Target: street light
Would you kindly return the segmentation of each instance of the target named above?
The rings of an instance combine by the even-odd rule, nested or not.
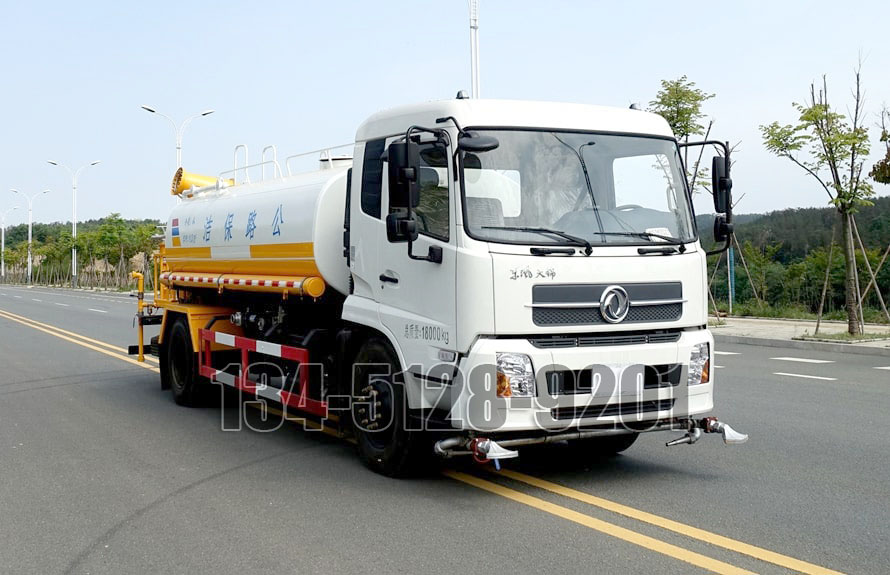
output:
[[[209,109],[185,119],[178,127],[176,123],[173,119],[149,106],[144,105],[140,107],[150,113],[156,114],[168,120],[173,127],[174,133],[176,137],[177,168],[182,167],[182,159],[181,155],[182,149],[182,140],[184,132],[188,125],[195,119],[199,117],[208,116],[216,111],[212,109]]]
[[[5,238],[6,216],[9,212],[18,209],[18,206],[14,206],[7,209],[0,214],[0,281],[5,282]]]
[[[41,192],[37,192],[30,196],[27,195],[17,190],[12,189],[11,192],[21,195],[26,198],[28,205],[28,249],[27,272],[28,283],[30,286],[32,279],[32,213],[33,201],[37,196],[51,192],[48,189]]]
[[[100,161],[94,161],[87,165],[82,166],[75,171],[73,171],[66,165],[51,160],[47,160],[49,164],[64,168],[72,178],[73,199],[72,232],[73,241],[72,248],[72,281],[71,285],[76,288],[78,284],[77,279],[77,250],[76,246],[77,232],[77,183],[78,177],[81,171],[88,167],[94,166],[100,163]]]
[[[479,45],[478,34],[479,4],[479,0],[468,0],[470,15],[470,30],[471,52],[471,74],[472,98],[480,98],[479,73]]]

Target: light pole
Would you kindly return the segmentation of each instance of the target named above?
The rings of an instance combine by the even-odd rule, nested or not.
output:
[[[48,164],[64,168],[72,178],[73,201],[72,222],[72,236],[73,240],[72,249],[72,278],[71,285],[76,288],[78,284],[77,279],[77,250],[76,246],[77,232],[77,185],[78,177],[81,171],[88,167],[94,166],[100,163],[100,161],[95,161],[80,167],[76,171],[72,171],[68,166],[48,159]]]
[[[28,247],[27,272],[28,284],[30,285],[32,281],[32,215],[33,201],[37,196],[51,192],[48,189],[41,192],[37,192],[30,196],[28,196],[22,192],[12,189],[13,193],[19,194],[26,198],[28,205]]]
[[[478,29],[479,4],[480,0],[468,0],[470,15],[471,64],[471,72],[472,98],[480,98],[479,73],[479,52]]]
[[[6,216],[10,211],[16,210],[19,206],[14,206],[7,209],[0,214],[0,280],[5,283],[5,238]]]
[[[144,105],[141,108],[151,113],[156,114],[168,120],[173,127],[174,133],[176,137],[177,168],[182,167],[182,159],[181,155],[182,149],[182,140],[184,132],[187,127],[194,119],[212,114],[215,110],[209,109],[185,119],[178,127],[175,121],[168,116],[148,106]]]

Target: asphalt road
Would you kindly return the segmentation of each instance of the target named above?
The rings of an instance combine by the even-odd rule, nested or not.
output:
[[[136,301],[122,296],[0,286],[0,573],[215,573],[327,572],[462,573],[887,573],[890,568],[890,464],[887,453],[890,419],[890,368],[890,357],[848,355],[746,345],[724,346],[717,357],[717,415],[752,437],[744,446],[728,447],[709,435],[693,446],[664,447],[667,434],[646,434],[624,455],[600,461],[575,461],[559,446],[510,464],[501,475],[464,463],[419,479],[391,480],[364,469],[347,442],[288,423],[271,433],[222,431],[220,407],[180,408],[159,387],[155,364],[136,365],[121,350],[136,339],[131,323]]]

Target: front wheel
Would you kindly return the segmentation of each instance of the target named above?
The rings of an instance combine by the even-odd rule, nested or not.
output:
[[[381,338],[373,337],[364,343],[354,359],[352,387],[352,423],[356,438],[357,449],[360,457],[367,467],[379,473],[394,477],[409,475],[417,471],[421,463],[432,451],[423,431],[406,429],[407,404],[404,380],[397,357],[389,343]],[[424,453],[424,447],[429,447],[429,453]]]

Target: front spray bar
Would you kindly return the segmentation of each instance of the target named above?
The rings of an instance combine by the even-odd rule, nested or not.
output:
[[[737,432],[727,424],[719,421],[716,417],[707,417],[699,420],[691,419],[688,420],[688,430],[686,435],[666,443],[666,446],[671,446],[683,444],[694,444],[701,437],[702,433],[721,433],[725,444],[729,445],[744,444],[748,439],[748,435]]]

